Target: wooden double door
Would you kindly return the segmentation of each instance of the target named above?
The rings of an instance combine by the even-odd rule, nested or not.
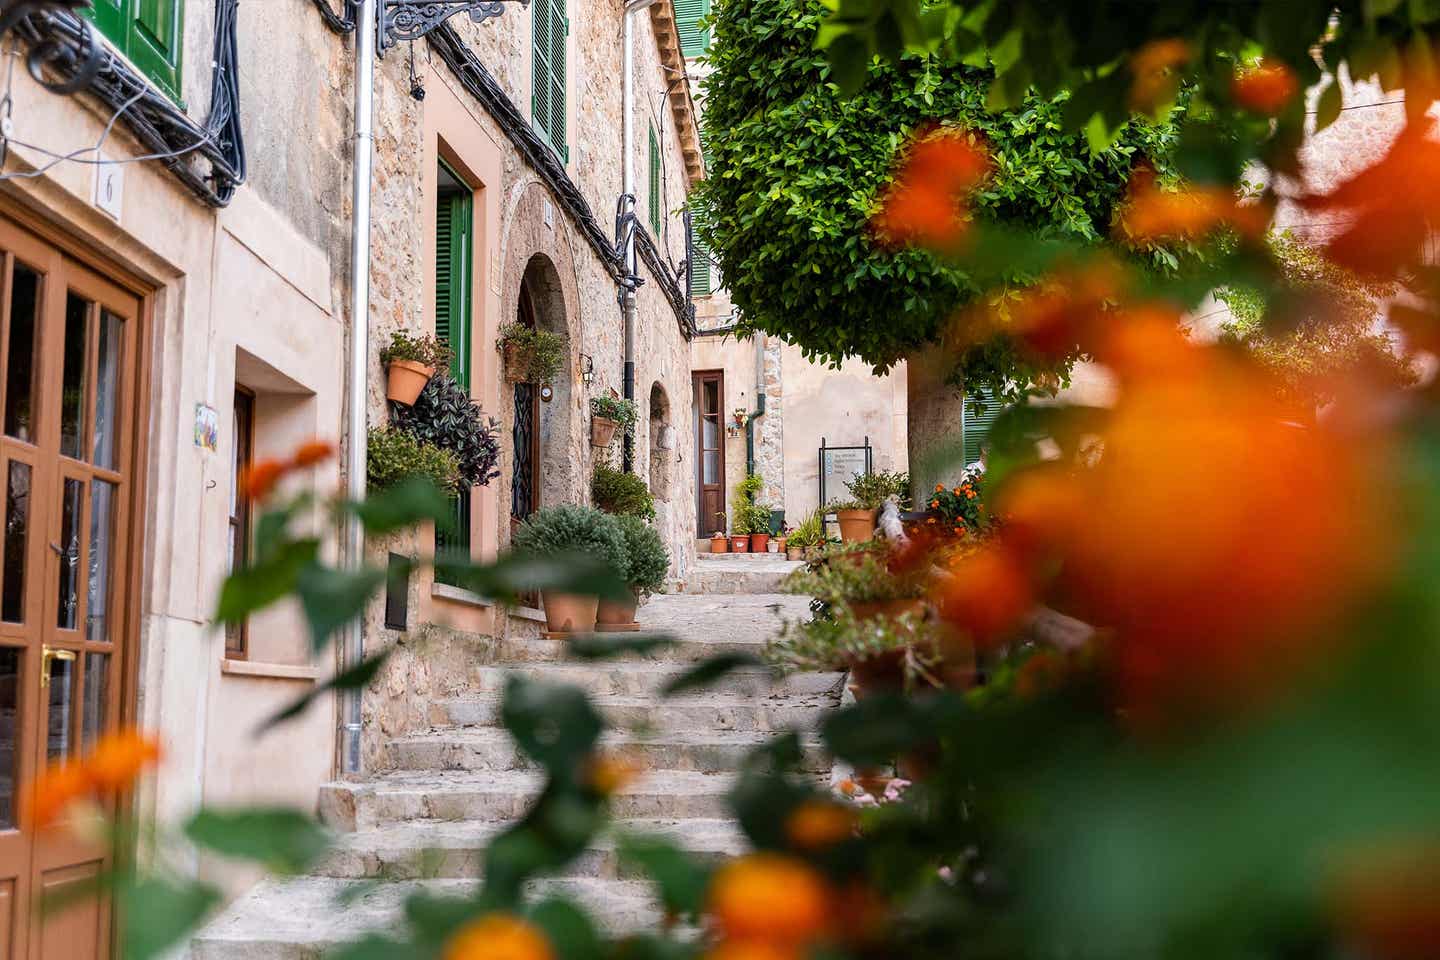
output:
[[[726,531],[725,476],[724,383],[724,374],[722,370],[697,371],[692,374],[696,464],[695,470],[697,521],[695,537],[708,538],[714,531]]]
[[[112,936],[109,903],[91,893],[40,920],[41,899],[80,890],[108,865],[112,851],[62,824],[36,832],[24,819],[25,786],[49,764],[82,754],[101,734],[119,723],[130,603],[127,594],[135,424],[139,299],[37,237],[0,217],[0,960],[86,960],[109,957]]]

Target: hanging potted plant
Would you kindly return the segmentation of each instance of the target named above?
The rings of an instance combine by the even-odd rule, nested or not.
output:
[[[628,432],[636,422],[639,416],[634,401],[611,396],[591,397],[591,447],[604,448],[609,446],[617,431],[623,429]]]
[[[447,371],[434,376],[409,408],[393,411],[391,423],[421,440],[452,453],[459,464],[461,490],[484,485],[499,475],[500,443],[498,437],[499,423],[484,414],[482,409]]]
[[[602,599],[598,608],[597,629],[601,631],[632,631],[640,629],[635,617],[638,605],[652,594],[662,590],[669,567],[669,554],[658,532],[638,516],[617,516],[615,520],[625,541],[627,565],[624,576],[633,596],[627,603]]]
[[[564,504],[535,511],[517,530],[511,542],[515,550],[541,558],[560,558],[582,554],[595,556],[622,572],[628,569],[625,540],[615,518],[595,508],[572,504]],[[594,631],[600,597],[568,594],[551,590],[541,590],[541,596],[548,630],[551,635],[566,636]]]
[[[380,351],[380,361],[387,371],[387,399],[407,406],[413,404],[438,369],[448,366],[451,358],[451,348],[429,335],[414,336],[405,330],[396,330],[392,335],[390,344]]]
[[[517,321],[501,327],[497,345],[502,353],[504,377],[508,383],[547,383],[553,381],[563,367],[566,349],[566,340],[564,336],[528,326]]]

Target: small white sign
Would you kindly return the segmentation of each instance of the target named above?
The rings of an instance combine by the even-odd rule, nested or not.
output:
[[[124,176],[124,165],[117,163],[107,163],[102,155],[95,167],[95,186],[94,205],[118,221],[121,220]]]
[[[543,207],[543,220],[546,227],[553,228],[553,222],[554,210],[552,202],[546,197]]]

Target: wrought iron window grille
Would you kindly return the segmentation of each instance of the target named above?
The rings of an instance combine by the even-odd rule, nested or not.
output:
[[[528,9],[529,0],[380,0],[378,23],[378,51],[382,56],[386,50],[401,42],[421,39],[450,18],[464,12],[477,24],[504,14],[507,3],[519,3]]]

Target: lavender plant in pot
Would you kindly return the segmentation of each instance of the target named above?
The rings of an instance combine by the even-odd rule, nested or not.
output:
[[[635,618],[639,603],[652,594],[662,590],[669,567],[669,554],[658,532],[639,516],[615,516],[615,521],[625,542],[626,556],[625,579],[634,596],[630,602],[618,602],[602,599],[598,607],[597,629],[604,631],[622,631],[639,629]]]
[[[516,531],[511,544],[517,550],[540,557],[558,557],[588,554],[606,562],[622,575],[630,568],[625,540],[615,517],[591,507],[573,504],[564,504],[539,510],[530,516]],[[587,633],[595,628],[600,598],[541,590],[548,631],[559,634]]]

